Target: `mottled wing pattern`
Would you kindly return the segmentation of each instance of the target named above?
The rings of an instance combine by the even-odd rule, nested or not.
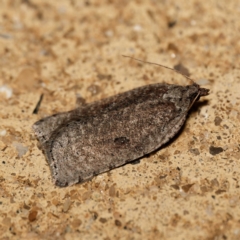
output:
[[[178,132],[181,127],[184,123],[190,106],[199,93],[199,86],[195,84],[187,86],[183,86],[163,84],[154,84],[142,87],[96,102],[91,103],[66,113],[62,113],[48,117],[35,123],[33,127],[41,143],[51,169],[52,174],[56,185],[61,186],[65,186],[84,181],[98,174],[120,166],[143,156],[159,148]]]

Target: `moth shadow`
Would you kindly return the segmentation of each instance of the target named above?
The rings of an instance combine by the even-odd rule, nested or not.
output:
[[[201,101],[194,103],[194,104],[190,110],[189,110],[187,118],[183,125],[180,129],[175,135],[174,137],[173,137],[166,143],[152,152],[145,155],[126,164],[131,164],[136,165],[134,164],[139,164],[143,158],[148,158],[156,154],[158,151],[163,149],[169,146],[170,145],[181,135],[185,128],[186,123],[188,119],[191,115],[193,113],[198,112],[201,107],[207,104],[208,104],[209,101],[207,100],[203,100],[205,101]]]
[[[199,111],[199,109],[203,106],[207,105],[209,102],[209,100],[204,100],[202,101],[198,101],[194,103],[192,107],[189,111],[189,115],[192,113],[190,112],[195,112]]]

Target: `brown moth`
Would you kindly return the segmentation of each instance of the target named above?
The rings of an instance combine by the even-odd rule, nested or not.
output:
[[[62,187],[85,181],[99,174],[110,170],[140,158],[150,153],[159,148],[177,134],[185,122],[189,110],[195,101],[197,101],[200,97],[208,95],[209,90],[204,88],[195,83],[185,86],[158,83],[141,87],[98,101],[84,105],[68,112],[59,113],[42,119],[38,121],[33,125],[33,129],[38,139],[45,154],[50,167],[54,183],[58,186]]]

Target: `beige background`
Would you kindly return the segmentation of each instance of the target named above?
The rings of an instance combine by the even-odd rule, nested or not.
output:
[[[1,0],[0,15],[0,203],[0,239],[200,239],[240,239],[240,196],[239,192],[240,170],[240,97],[239,93],[240,73],[240,20],[240,2],[236,0],[178,1],[137,0],[133,1],[119,0],[93,1]],[[200,104],[195,105],[181,133],[165,147],[145,158],[135,165],[130,164],[100,175],[85,183],[65,188],[55,187],[52,183],[50,171],[43,154],[38,148],[38,143],[31,129],[33,123],[43,117],[55,113],[72,109],[76,106],[76,94],[80,94],[87,102],[96,100],[143,85],[160,82],[174,83],[183,85],[189,83],[185,78],[169,70],[123,58],[122,54],[133,56],[172,67],[179,64],[185,67],[196,82],[210,89],[210,95],[202,99]],[[39,112],[36,116],[32,112],[42,92],[44,96]],[[216,151],[210,151],[211,146],[221,148],[222,152],[215,155]]]

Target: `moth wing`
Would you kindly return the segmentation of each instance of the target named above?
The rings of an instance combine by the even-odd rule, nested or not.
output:
[[[98,174],[120,166],[143,156],[162,146],[170,137],[168,130],[175,127],[177,122],[180,122],[179,129],[185,121],[186,113],[183,117],[182,113],[175,109],[174,104],[164,103],[160,103],[153,106],[148,106],[144,112],[144,117],[139,110],[140,106],[134,108],[128,107],[95,117],[78,117],[78,119],[69,121],[67,124],[56,130],[49,140],[46,146],[46,154],[56,186],[65,186],[84,181]],[[163,113],[159,119],[159,111]],[[122,129],[117,132],[116,129]]]
[[[38,139],[42,145],[49,140],[50,137],[53,131],[56,129],[66,121],[69,119],[70,115],[70,113],[68,112],[64,112],[62,113],[54,114],[54,115],[44,118],[38,121],[33,124],[32,128]]]

